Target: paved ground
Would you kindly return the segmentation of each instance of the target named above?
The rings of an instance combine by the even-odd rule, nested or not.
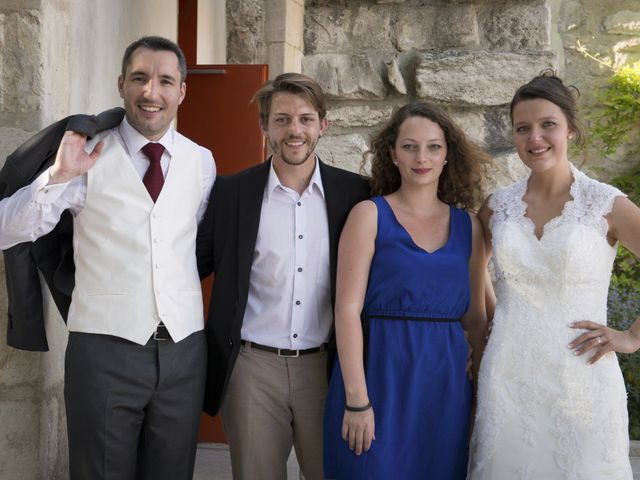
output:
[[[200,444],[198,450],[195,471],[193,480],[232,480],[228,448],[225,444]],[[640,480],[640,441],[633,441],[631,447],[631,461],[634,474],[634,480]],[[288,462],[288,476],[289,480],[297,480],[300,478],[297,462],[293,453]]]
[[[195,470],[193,480],[232,480],[231,467],[227,444],[218,444],[212,443],[210,444],[199,444],[196,460]],[[288,479],[293,480],[299,480],[299,468],[293,452],[288,462]]]

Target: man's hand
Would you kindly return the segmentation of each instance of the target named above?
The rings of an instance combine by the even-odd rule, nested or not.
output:
[[[84,150],[87,142],[86,136],[76,132],[70,131],[66,131],[59,146],[54,164],[49,171],[49,184],[65,183],[77,176],[82,175],[88,171],[95,163],[99,157],[104,147],[104,141],[98,142],[91,153],[87,154]]]

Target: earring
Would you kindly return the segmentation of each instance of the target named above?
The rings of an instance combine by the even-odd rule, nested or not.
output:
[[[398,166],[398,162],[394,162],[392,163],[396,166]]]
[[[448,160],[444,160],[444,161],[445,166],[448,162]]]

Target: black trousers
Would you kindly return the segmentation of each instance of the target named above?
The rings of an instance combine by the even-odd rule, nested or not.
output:
[[[202,330],[176,343],[171,340],[157,341],[152,339],[144,346],[113,336],[70,332],[65,360],[65,398],[69,444],[70,480],[192,480],[200,415],[202,409],[206,368],[206,341]]]

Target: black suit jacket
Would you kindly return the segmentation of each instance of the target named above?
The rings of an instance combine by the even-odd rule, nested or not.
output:
[[[269,161],[233,176],[219,177],[214,185],[207,211],[199,229],[197,244],[198,267],[202,278],[214,271],[215,275],[206,329],[208,344],[208,370],[204,409],[213,416],[219,410],[226,387],[240,348],[240,333],[248,297],[250,274],[259,224],[263,196],[271,166]],[[349,212],[356,203],[369,197],[369,187],[367,181],[357,174],[319,163],[327,209],[329,241],[331,290],[332,307],[335,302],[335,285],[338,243],[341,230]],[[335,354],[335,345],[331,350]]]
[[[33,242],[21,243],[4,251],[5,268],[8,297],[8,321],[7,344],[15,348],[45,352],[48,348],[44,324],[43,301],[38,271],[40,271],[62,316],[66,320],[74,284],[74,271],[72,243],[73,225],[71,214],[67,211],[63,213],[59,223],[50,233]],[[84,134],[91,139],[97,132],[113,128],[122,122],[125,109],[115,108],[97,115],[73,115],[51,125],[32,137],[7,157],[5,164],[0,172],[0,198],[8,197],[21,188],[29,184],[43,171],[54,163],[59,144],[65,131],[70,130]]]

